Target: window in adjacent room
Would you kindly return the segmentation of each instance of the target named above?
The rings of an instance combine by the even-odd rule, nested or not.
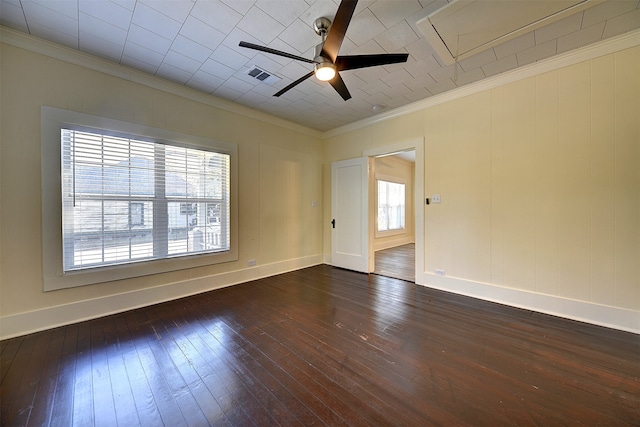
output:
[[[405,184],[378,179],[378,191],[377,195],[378,207],[377,231],[381,231],[403,230],[405,227]]]

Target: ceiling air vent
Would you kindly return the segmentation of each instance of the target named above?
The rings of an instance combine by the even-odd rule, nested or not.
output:
[[[272,73],[264,70],[256,66],[252,66],[246,70],[246,74],[256,79],[269,85],[279,82],[282,79]]]

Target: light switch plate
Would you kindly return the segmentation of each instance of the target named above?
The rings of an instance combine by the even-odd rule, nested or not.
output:
[[[441,195],[439,194],[434,194],[432,197],[431,202],[435,204],[436,203],[440,203],[441,201]]]

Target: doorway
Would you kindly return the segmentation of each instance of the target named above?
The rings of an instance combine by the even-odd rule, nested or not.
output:
[[[412,282],[419,284],[424,284],[424,193],[424,138],[420,138],[364,151],[364,156],[368,158],[371,166],[374,158],[398,157],[413,164],[413,171],[411,179],[412,187],[406,194],[406,199],[410,201],[405,208],[412,211],[413,215],[412,234],[408,237],[399,235],[397,239],[390,237],[387,241],[376,244],[374,237],[378,226],[375,213],[378,209],[376,196],[377,188],[375,177],[375,168],[370,167],[369,178],[369,203],[368,226],[370,236],[368,248],[369,272]]]
[[[373,273],[384,276],[415,282],[415,202],[414,198],[415,178],[415,150],[408,150],[403,152],[376,156],[370,159],[369,178],[370,211],[368,216],[371,220],[370,235],[373,248]]]

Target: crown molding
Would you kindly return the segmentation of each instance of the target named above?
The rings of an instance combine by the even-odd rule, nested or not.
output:
[[[270,124],[305,134],[309,136],[321,139],[323,132],[232,102],[164,79],[150,74],[146,73],[58,44],[0,25],[0,42],[6,44],[103,73],[201,103],[206,105]]]
[[[602,56],[640,45],[640,30],[635,30],[590,45],[518,68],[461,87],[364,119],[324,132],[321,138],[326,139],[405,115],[467,96],[541,74],[559,69]]]

